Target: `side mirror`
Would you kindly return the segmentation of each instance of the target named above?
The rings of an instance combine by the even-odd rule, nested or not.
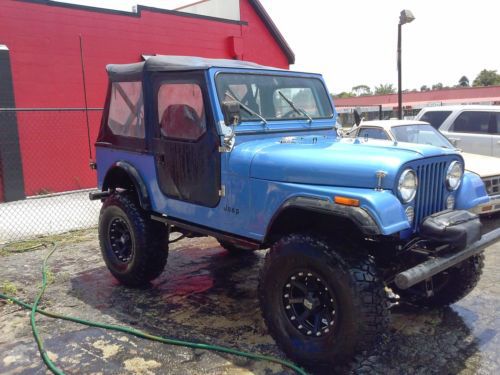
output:
[[[227,126],[233,126],[237,125],[241,122],[240,109],[240,103],[236,101],[234,101],[228,100],[230,101],[226,101],[222,102],[222,109],[224,117],[224,121]]]

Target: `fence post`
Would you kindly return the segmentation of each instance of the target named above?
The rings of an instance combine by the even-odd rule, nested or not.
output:
[[[13,201],[25,198],[23,171],[20,150],[17,117],[15,112],[0,112],[0,178],[1,186],[0,201]],[[3,80],[0,84],[0,108],[14,108],[15,104],[9,50],[6,45],[0,45],[0,76]]]

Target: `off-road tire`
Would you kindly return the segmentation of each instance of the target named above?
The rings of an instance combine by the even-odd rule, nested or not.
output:
[[[227,250],[230,255],[238,256],[242,256],[250,254],[255,250],[253,249],[247,248],[222,240],[217,239],[220,245],[220,246]]]
[[[407,299],[412,304],[424,307],[437,308],[449,305],[459,301],[471,292],[476,286],[480,279],[484,265],[484,253],[470,258],[469,258],[457,266],[449,269],[433,277],[444,278],[444,281],[438,279],[433,281],[434,285],[434,294],[430,297],[424,297],[417,293],[417,297],[407,292],[400,293],[403,299]],[[416,284],[413,288],[417,288],[423,289],[423,284]]]
[[[133,195],[128,193],[114,193],[106,199],[101,209],[99,219],[99,238],[102,256],[108,268],[114,277],[125,285],[133,287],[144,285],[161,274],[166,264],[168,255],[168,232],[163,224],[152,220],[149,216],[148,212],[143,210]],[[112,248],[111,241],[115,241],[110,234],[113,223],[119,223],[121,227],[129,230],[130,246],[130,252],[129,259],[125,261],[119,259]]]
[[[317,371],[332,370],[332,365],[347,361],[358,351],[370,347],[382,332],[386,331],[390,318],[387,298],[383,283],[378,276],[374,262],[369,256],[363,256],[348,261],[344,258],[336,245],[309,235],[293,234],[284,237],[274,244],[266,256],[261,272],[258,293],[263,317],[270,333],[278,345],[291,359],[308,368]],[[330,332],[322,337],[307,337],[294,326],[286,312],[283,290],[283,284],[291,274],[301,269],[305,269],[322,278],[338,300],[338,312],[333,316],[337,321]]]

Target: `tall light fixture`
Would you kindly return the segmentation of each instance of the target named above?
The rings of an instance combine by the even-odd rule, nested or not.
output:
[[[402,96],[402,80],[401,57],[401,35],[402,25],[412,22],[415,18],[410,10],[402,10],[400,14],[400,18],[398,26],[398,33],[397,56],[398,81],[398,118],[403,120]]]

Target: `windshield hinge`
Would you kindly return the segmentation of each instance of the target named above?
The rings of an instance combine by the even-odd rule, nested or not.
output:
[[[224,197],[226,193],[225,185],[221,185],[221,188],[219,190],[219,195],[220,197]]]

